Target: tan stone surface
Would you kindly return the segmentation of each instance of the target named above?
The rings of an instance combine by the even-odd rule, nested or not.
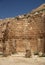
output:
[[[40,14],[40,9],[39,11],[38,9],[39,12],[37,13],[36,14],[37,9],[34,13],[32,12],[33,13],[29,13],[25,15],[18,16],[14,18],[8,18],[1,20],[0,21],[0,44],[2,40],[4,44],[6,40],[7,42],[9,39],[8,45],[7,43],[7,47],[6,45],[7,48],[9,43],[9,47],[8,50],[12,53],[16,52],[15,51],[15,50],[18,51],[24,51],[28,48],[31,49],[32,52],[37,51],[41,50],[40,51],[43,52],[42,50],[44,50],[45,44],[44,45],[45,42],[44,41],[40,41],[40,43],[38,39],[43,40],[45,40],[45,13],[42,11],[45,10],[45,6],[43,5],[40,7],[38,8],[41,9],[42,12]],[[16,41],[17,42],[14,41],[15,39]],[[39,44],[40,46],[38,46]],[[16,46],[15,47],[15,45],[16,45]],[[42,45],[43,46],[41,46],[41,45]],[[6,50],[5,49],[5,51],[6,51]]]

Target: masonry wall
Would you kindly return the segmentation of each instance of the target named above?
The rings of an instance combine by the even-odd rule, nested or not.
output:
[[[44,41],[45,39],[44,38],[45,38],[44,34],[45,34],[45,32],[44,32],[45,30],[44,30],[44,22],[43,22],[43,16],[42,16],[43,14],[30,15],[31,16],[25,17],[26,18],[20,19],[19,17],[18,19],[13,19],[6,22],[9,22],[8,27],[5,27],[7,23],[6,24],[4,24],[4,26],[1,28],[4,29],[5,32],[5,29],[9,30],[7,32],[8,39],[7,39],[6,44],[7,46],[6,47],[7,47],[8,51],[5,49],[4,53],[6,51],[8,53],[10,52],[10,53],[14,53],[16,50],[17,52],[25,52],[27,49],[30,49],[31,50],[31,52],[40,52],[41,51],[41,52],[44,52]],[[5,27],[5,28],[4,28]],[[7,38],[7,37],[6,38]],[[9,47],[9,48],[8,48]]]

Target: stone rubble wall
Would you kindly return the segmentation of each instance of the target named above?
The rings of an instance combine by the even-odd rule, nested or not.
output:
[[[21,51],[25,52],[27,48],[28,50],[29,48],[32,52],[36,52],[39,51],[43,52],[44,48],[44,41],[43,41],[45,36],[43,35],[45,34],[44,25],[43,17],[45,16],[41,16],[44,14],[42,13],[38,13],[40,14],[32,15],[34,14],[30,15],[32,14],[25,16],[21,17],[23,18],[17,17],[12,19],[6,20],[8,19],[4,20],[4,23],[1,23],[0,28],[1,32],[0,33],[1,34],[3,35],[0,39],[3,39],[3,36],[5,39],[5,43],[3,43],[4,47],[6,47],[5,50],[3,50],[5,56],[6,53],[7,55],[13,53],[17,52],[15,51],[20,52],[18,51],[23,52]],[[8,22],[9,22],[8,27],[6,27],[7,23]],[[5,33],[5,29],[7,33],[5,36],[4,36]],[[8,35],[8,39],[7,37]],[[7,32],[7,30],[8,30],[8,31]],[[39,40],[40,40],[40,41],[39,42]],[[5,45],[6,43],[6,46]],[[15,45],[16,45],[16,46],[15,47]]]

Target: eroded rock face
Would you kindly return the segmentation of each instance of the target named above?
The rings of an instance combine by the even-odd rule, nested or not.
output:
[[[45,40],[44,42],[45,38],[45,26],[44,28],[45,24],[45,15],[44,11],[41,10],[41,13],[40,10],[37,14],[37,9],[35,12],[31,12],[31,13],[20,16],[13,18],[9,18],[2,20],[0,20],[0,41],[1,45],[3,43],[2,49],[4,49],[2,51],[5,57],[6,56],[11,55],[13,53],[21,51],[19,52],[25,52],[27,49],[28,47],[32,52],[36,52],[35,51],[41,52],[39,51],[44,52],[44,46],[45,48],[44,44],[45,46]],[[1,42],[2,40],[2,43]]]
[[[31,50],[26,50],[25,58],[26,56],[26,58],[30,58],[31,56]]]

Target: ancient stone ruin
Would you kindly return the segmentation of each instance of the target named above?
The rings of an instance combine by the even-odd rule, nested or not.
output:
[[[26,52],[26,57],[30,57],[31,56],[31,52],[32,53],[38,52],[39,54],[39,52],[44,53],[45,53],[45,5],[44,7],[45,3],[44,5],[41,5],[41,6],[30,13],[19,16],[12,18],[8,18],[1,20],[0,21],[0,52],[3,52],[3,55],[6,56],[13,54],[17,52]]]

